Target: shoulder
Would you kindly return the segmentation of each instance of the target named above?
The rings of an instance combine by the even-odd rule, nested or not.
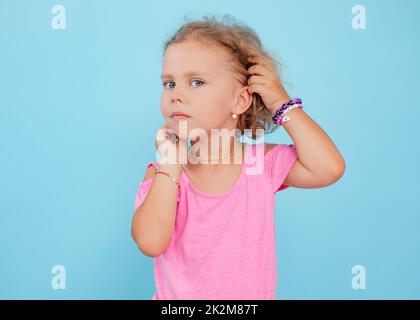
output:
[[[265,151],[264,156],[267,165],[271,166],[282,167],[287,167],[289,164],[294,162],[298,157],[296,147],[294,144],[277,144],[265,143]]]
[[[289,155],[292,151],[292,154],[294,150],[292,150],[295,146],[292,144],[277,144],[265,143],[265,150],[264,155],[268,154],[268,158],[272,158],[281,155],[285,156]]]
[[[274,154],[281,154],[287,156],[292,155],[290,156],[295,156],[297,151],[296,152],[296,148],[295,144],[277,144],[265,143],[265,156],[267,153]],[[276,147],[276,151],[273,151],[270,153],[271,150],[275,149]]]

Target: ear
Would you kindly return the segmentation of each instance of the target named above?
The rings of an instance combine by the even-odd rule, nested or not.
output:
[[[251,104],[253,100],[253,95],[248,90],[248,86],[244,86],[239,89],[238,89],[236,101],[232,110],[232,112],[238,114],[238,115],[243,113],[248,109]]]

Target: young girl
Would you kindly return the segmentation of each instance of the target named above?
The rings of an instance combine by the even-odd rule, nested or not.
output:
[[[151,299],[276,299],[277,263],[274,225],[275,193],[288,187],[305,188],[321,188],[336,182],[343,174],[345,166],[344,160],[326,133],[305,113],[300,99],[291,99],[283,86],[277,73],[275,61],[263,48],[256,33],[246,25],[206,18],[184,24],[165,44],[163,61],[161,109],[166,123],[158,130],[155,141],[160,161],[149,163],[135,198],[135,211],[132,223],[132,236],[142,253],[154,258],[156,292]],[[242,143],[239,138],[247,132],[253,141],[261,130],[271,133],[281,125],[290,136],[294,144]],[[218,143],[220,139],[228,139],[230,152],[224,152]],[[170,162],[168,154],[178,154],[177,162]],[[180,160],[182,154],[187,154],[186,162]],[[222,129],[215,135],[212,129]],[[199,142],[207,140],[204,147]],[[164,144],[167,152],[161,151]]]

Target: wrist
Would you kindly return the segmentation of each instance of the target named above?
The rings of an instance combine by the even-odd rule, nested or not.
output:
[[[159,163],[158,168],[158,170],[161,170],[166,172],[177,177],[178,178],[183,170],[182,165],[178,164],[166,163]]]
[[[292,99],[287,102],[283,103],[276,111],[272,119],[275,124],[281,126],[283,122],[284,123],[290,120],[290,118],[287,114],[291,111],[297,108],[303,108],[302,104],[302,100],[299,98],[294,98],[296,99]]]
[[[267,107],[274,113],[285,103],[286,103],[291,100],[291,97],[289,95],[285,95],[283,96],[275,102],[271,104],[268,106]]]

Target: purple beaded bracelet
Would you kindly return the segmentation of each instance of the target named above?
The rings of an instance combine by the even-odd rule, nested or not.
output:
[[[281,126],[281,122],[283,117],[291,107],[295,105],[299,105],[298,108],[303,108],[301,104],[302,104],[302,100],[299,98],[295,98],[285,103],[280,107],[277,110],[272,118],[273,121],[276,125]],[[296,107],[297,106],[293,107],[296,108]]]

